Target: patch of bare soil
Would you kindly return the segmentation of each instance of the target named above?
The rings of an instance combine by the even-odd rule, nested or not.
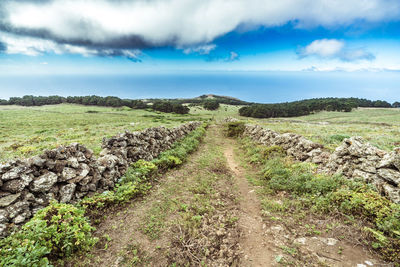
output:
[[[241,209],[239,224],[242,229],[243,234],[240,240],[243,256],[242,260],[243,266],[273,266],[274,260],[274,250],[273,252],[274,245],[270,243],[272,235],[267,235],[265,231],[266,226],[262,221],[260,203],[253,188],[252,189],[244,175],[245,171],[236,161],[233,156],[234,155],[232,144],[228,144],[225,148],[224,154],[227,160],[228,165],[235,175],[240,194],[240,211]]]

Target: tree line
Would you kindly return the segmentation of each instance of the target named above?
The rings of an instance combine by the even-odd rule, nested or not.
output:
[[[255,104],[243,107],[239,109],[239,114],[242,116],[258,118],[288,117],[302,116],[321,111],[329,111],[350,112],[353,108],[362,107],[387,108],[396,107],[400,107],[400,103],[396,102],[392,105],[385,101],[379,100],[373,101],[365,99],[353,98],[317,98],[313,99],[310,99],[298,101],[273,104]]]
[[[141,100],[123,99],[114,96],[110,96],[104,97],[94,95],[88,96],[74,96],[64,97],[55,95],[53,96],[40,96],[26,95],[22,97],[12,97],[8,100],[4,100],[0,99],[0,105],[10,105],[33,106],[38,106],[59,104],[64,103],[77,104],[89,106],[119,107],[125,106],[134,109],[144,109],[151,108],[154,110],[164,112],[173,112],[181,114],[186,114],[189,112],[189,108],[181,104],[175,103],[171,103],[168,101],[156,101],[152,106],[148,104]]]

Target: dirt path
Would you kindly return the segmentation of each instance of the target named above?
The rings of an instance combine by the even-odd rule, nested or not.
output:
[[[248,266],[281,266],[281,264],[299,266],[358,266],[366,266],[370,263],[379,266],[380,261],[375,259],[370,253],[338,236],[349,236],[346,232],[350,230],[327,216],[320,218],[306,213],[277,212],[265,210],[265,204],[280,209],[286,205],[287,195],[264,196],[257,194],[258,186],[253,185],[253,179],[259,179],[257,171],[245,162],[242,154],[238,153],[236,140],[224,138],[221,126],[211,125],[208,130],[203,143],[181,168],[173,170],[160,177],[158,182],[147,196],[132,201],[126,205],[107,212],[94,234],[101,240],[90,253],[76,258],[63,265],[72,266]],[[332,231],[327,226],[338,224]],[[251,178],[251,185],[247,178]]]
[[[238,164],[234,158],[234,153],[232,144],[228,144],[225,149],[224,154],[227,160],[228,165],[235,175],[236,181],[237,182],[240,194],[240,210],[241,210],[239,222],[240,227],[243,228],[243,234],[240,240],[240,244],[244,255],[242,261],[243,266],[272,266],[274,261],[274,254],[268,241],[268,237],[265,233],[266,226],[263,222],[261,215],[260,217],[261,212],[260,203],[255,193],[255,190],[250,187],[245,175],[245,170]]]

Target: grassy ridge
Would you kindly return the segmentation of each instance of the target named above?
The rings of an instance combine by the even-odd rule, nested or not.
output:
[[[26,224],[18,231],[4,239],[0,240],[0,266],[51,266],[49,261],[71,256],[75,252],[87,250],[98,241],[90,234],[94,230],[87,216],[93,219],[98,219],[97,215],[109,206],[126,202],[133,198],[145,194],[152,186],[152,181],[158,174],[180,165],[187,159],[187,155],[196,149],[205,133],[206,124],[203,124],[183,139],[175,143],[171,149],[160,154],[158,158],[150,162],[142,160],[133,164],[121,179],[115,190],[84,199],[76,205],[54,203],[39,212]]]

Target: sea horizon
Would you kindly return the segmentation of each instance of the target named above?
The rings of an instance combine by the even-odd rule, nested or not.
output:
[[[400,101],[397,96],[400,91],[400,75],[396,72],[369,72],[366,76],[366,72],[342,72],[280,71],[254,71],[240,72],[236,71],[222,72],[201,71],[203,72],[193,72],[145,74],[79,74],[61,75],[57,74],[25,75],[0,75],[0,99],[5,99],[27,95],[46,96],[50,95],[71,96],[89,95],[110,96],[116,96],[122,98],[138,99],[155,98],[188,98],[195,97],[205,94],[214,94],[235,97],[249,102],[266,103],[275,103],[322,97],[350,97],[365,98],[373,100],[384,100],[389,102]]]

